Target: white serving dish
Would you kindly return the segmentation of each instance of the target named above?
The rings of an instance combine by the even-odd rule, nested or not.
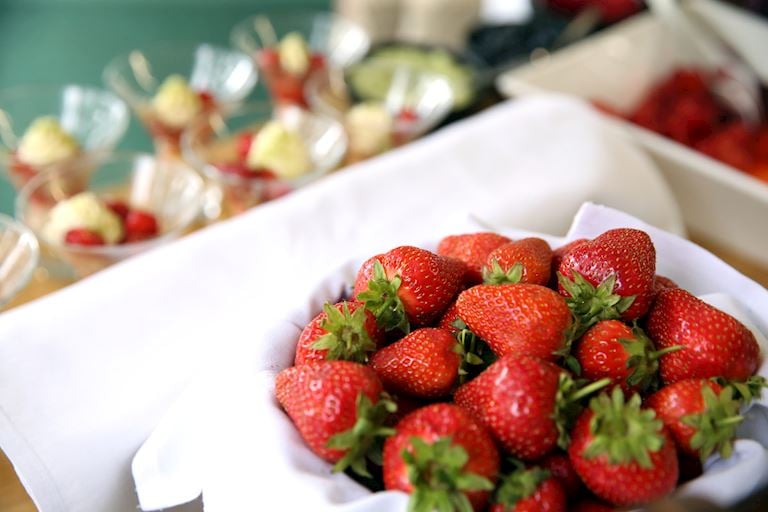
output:
[[[496,84],[500,92],[507,97],[516,97],[548,91],[564,93],[588,99],[600,100],[622,111],[627,111],[636,105],[651,86],[677,67],[703,65],[694,55],[686,55],[681,45],[676,44],[674,34],[650,14],[642,14],[579,43],[501,75]],[[646,149],[664,175],[681,208],[684,220],[690,231],[698,237],[727,247],[760,264],[768,264],[768,185],[744,173],[671,140],[622,120],[615,119],[615,123]]]

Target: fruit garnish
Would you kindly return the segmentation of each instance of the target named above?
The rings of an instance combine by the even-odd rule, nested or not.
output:
[[[157,236],[159,230],[156,217],[150,212],[134,209],[129,211],[125,219],[125,237],[127,242],[136,242],[146,240]]]
[[[100,236],[105,244],[115,244],[120,242],[124,235],[123,223],[119,216],[91,192],[84,192],[58,202],[50,211],[46,222],[42,229],[44,237],[54,243],[65,243],[66,234],[71,230],[82,229],[90,231]]]
[[[103,237],[99,234],[91,230],[79,228],[81,229],[73,229],[68,231],[65,236],[65,243],[70,245],[93,246],[100,246],[105,244]]]

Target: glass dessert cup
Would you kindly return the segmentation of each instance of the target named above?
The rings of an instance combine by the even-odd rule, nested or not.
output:
[[[356,92],[353,70],[332,70],[323,76],[313,77],[307,84],[305,93],[312,110],[321,114],[333,117],[344,123],[350,141],[346,162],[351,163],[365,159],[418,138],[435,127],[449,115],[453,106],[453,93],[449,81],[445,76],[406,65],[381,64],[366,66],[365,80],[376,85],[375,94],[368,94],[364,102]],[[362,105],[381,105],[390,117],[388,137],[382,136],[378,142],[371,140],[371,126],[357,126],[350,114],[353,108]]]
[[[129,111],[124,102],[109,91],[77,85],[43,86],[17,87],[0,91],[0,164],[9,179],[18,190],[37,174],[48,172],[84,171],[94,167],[98,162],[112,151],[126,131],[129,121]],[[37,162],[25,162],[19,155],[19,148],[28,129],[43,117],[53,117],[76,144],[71,155],[43,163]]]
[[[177,159],[160,159],[148,154],[127,153],[113,155],[101,162],[95,170],[80,172],[73,178],[72,173],[49,173],[37,176],[21,189],[16,200],[16,217],[30,227],[42,244],[45,255],[55,260],[45,263],[53,274],[68,272],[78,278],[87,276],[125,259],[168,242],[187,231],[196,219],[202,204],[205,186],[202,179],[194,169]],[[45,237],[52,210],[57,204],[83,192],[92,192],[102,201],[121,201],[132,208],[152,213],[157,220],[158,234],[146,240],[108,245],[74,245]],[[60,262],[64,262],[66,268],[62,269]]]
[[[330,69],[342,69],[361,60],[370,47],[370,41],[365,31],[357,25],[333,13],[308,10],[293,10],[280,12],[270,16],[262,15],[253,16],[237,24],[230,33],[233,46],[251,56],[257,64],[271,96],[276,103],[307,106],[304,89],[307,80]],[[308,45],[309,57],[309,65],[305,71],[298,73],[287,72],[281,65],[276,50],[283,39],[290,34],[299,34]]]
[[[295,106],[282,106],[274,107],[265,103],[257,103],[244,106],[225,120],[219,119],[207,127],[198,127],[187,132],[182,139],[183,158],[204,173],[212,187],[217,188],[220,199],[217,212],[206,212],[207,217],[228,217],[242,212],[266,201],[277,198],[314,181],[338,167],[347,149],[347,139],[342,125],[334,119],[312,113]],[[255,133],[254,139],[258,137],[260,129],[274,119],[297,134],[306,149],[310,164],[307,171],[292,179],[279,177],[268,172],[250,171],[233,172],[229,169],[235,166],[242,166],[242,148],[238,147],[243,134]]]
[[[37,266],[39,257],[39,247],[37,239],[27,227],[7,216],[0,214],[0,308],[7,304],[18,292],[26,286],[30,279],[34,270]]]
[[[180,138],[183,131],[197,124],[206,124],[210,116],[223,116],[250,93],[257,82],[257,71],[250,57],[238,51],[207,44],[167,43],[134,50],[127,54],[116,57],[106,67],[103,74],[105,83],[128,103],[149,133],[159,156],[178,156]],[[169,79],[182,79],[184,90],[195,94],[193,98],[170,98],[159,111],[158,95],[168,83]]]

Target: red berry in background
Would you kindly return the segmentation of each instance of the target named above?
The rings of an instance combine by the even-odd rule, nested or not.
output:
[[[734,122],[716,132],[695,145],[695,149],[713,158],[742,171],[749,172],[754,164],[754,141],[753,136],[744,123]]]
[[[657,293],[664,289],[673,288],[679,288],[679,286],[676,282],[671,279],[667,277],[656,274],[654,281],[654,291]]]
[[[626,402],[620,388],[615,387],[610,395],[604,393],[591,400],[589,408],[581,414],[571,432],[571,441],[568,451],[572,464],[584,483],[596,496],[613,504],[623,506],[642,505],[662,498],[674,490],[678,477],[678,463],[675,445],[662,423],[652,410],[641,409],[641,398],[636,394]]]
[[[354,301],[344,301],[333,305],[326,303],[323,307],[323,311],[314,317],[301,333],[297,346],[294,365],[298,366],[312,360],[347,360],[363,363],[367,362],[369,354],[373,352],[384,340],[383,332],[378,328],[374,315],[364,308],[364,304]]]
[[[398,121],[409,123],[418,120],[418,116],[416,112],[411,109],[406,107],[399,112],[396,117]]]
[[[215,98],[213,94],[207,91],[198,91],[198,96],[201,101],[203,110],[207,111],[212,110],[215,106]]]
[[[693,145],[708,137],[715,132],[720,115],[720,109],[712,97],[708,94],[700,94],[698,95],[684,95],[677,98],[671,106],[665,117],[664,134],[676,141],[686,145]]]
[[[421,408],[409,414],[396,425],[396,433],[385,441],[383,452],[383,479],[386,490],[398,490],[411,494],[418,492],[423,500],[428,500],[423,506],[425,510],[437,510],[439,503],[463,503],[462,508],[470,505],[476,511],[482,510],[489,498],[500,464],[498,451],[487,431],[465,411],[453,404],[439,403]]]
[[[555,289],[557,288],[557,273],[563,258],[570,250],[589,240],[588,239],[577,239],[567,243],[564,245],[557,248],[552,251],[552,256],[550,278],[549,286]]]
[[[255,134],[251,132],[245,132],[240,134],[237,138],[237,154],[240,161],[243,162],[245,161],[250,150],[252,144],[255,137]]]
[[[65,236],[65,243],[70,245],[91,246],[98,246],[105,245],[105,242],[103,238],[100,234],[90,230],[82,228],[76,228],[68,231]]]
[[[122,219],[123,223],[124,222],[130,210],[129,206],[124,201],[120,200],[107,200],[105,202],[106,206]]]
[[[660,349],[681,345],[682,349],[663,355],[659,361],[660,373],[663,383],[668,385],[684,379],[720,377],[731,380],[744,381],[756,372],[759,364],[759,347],[753,333],[737,319],[699,299],[683,289],[675,288],[660,291],[646,321],[646,331]]]
[[[313,71],[324,69],[326,64],[326,60],[324,55],[320,53],[312,53],[310,56],[310,72]]]
[[[272,70],[280,68],[280,58],[278,52],[273,48],[264,48],[257,53],[257,62],[259,66],[265,70]]]
[[[490,253],[500,246],[511,241],[508,237],[490,232],[482,232],[478,233],[453,235],[444,238],[438,243],[437,254],[457,259],[463,262],[467,266],[466,281],[471,284],[477,284],[482,282],[482,270]]]
[[[142,210],[135,209],[130,211],[126,217],[125,222],[126,242],[136,242],[146,240],[157,236],[158,232],[158,226],[156,218],[153,214]]]
[[[672,435],[679,449],[686,454],[700,457],[702,461],[707,459],[712,453],[719,452],[722,458],[729,458],[732,452],[732,440],[735,436],[736,429],[743,419],[739,414],[739,402],[733,399],[733,387],[722,388],[719,384],[706,379],[690,379],[679,381],[663,388],[646,399],[645,406],[654,410],[658,418],[662,420]]]
[[[528,283],[546,286],[549,280],[551,271],[552,250],[547,242],[539,238],[532,237],[506,243],[492,251],[488,256],[483,272],[483,279],[486,284]]]
[[[537,464],[550,472],[555,479],[559,481],[569,499],[577,496],[583,487],[582,483],[578,475],[575,471],[566,453],[560,452],[554,452],[538,461]]]
[[[216,168],[223,173],[228,174],[239,177],[248,179],[257,178],[256,174],[243,163],[220,163],[216,164]]]
[[[535,466],[528,469],[521,465],[515,471],[503,477],[498,487],[493,503],[490,508],[490,512],[566,512],[566,495],[560,483],[547,469]]]
[[[446,310],[441,317],[436,326],[442,329],[445,329],[453,334],[457,333],[460,329],[454,324],[458,321],[463,322],[460,318],[457,304],[454,301]]]

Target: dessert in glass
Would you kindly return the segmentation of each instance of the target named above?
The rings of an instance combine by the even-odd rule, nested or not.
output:
[[[86,170],[94,166],[113,149],[125,132],[129,121],[129,111],[124,102],[108,91],[76,85],[19,87],[0,91],[0,162],[8,178],[18,189],[39,173],[51,171]]]
[[[432,129],[448,116],[452,109],[454,96],[448,80],[445,76],[406,65],[392,64],[366,65],[365,73],[357,73],[354,67],[345,72],[339,70],[331,71],[324,76],[317,76],[307,83],[306,94],[312,110],[339,119],[344,124],[349,140],[347,164],[365,159],[415,139]],[[357,91],[365,91],[365,97]]]
[[[207,44],[168,43],[134,50],[116,58],[104,70],[104,81],[130,105],[153,139],[158,156],[179,156],[179,139],[183,131],[197,124],[206,124],[210,116],[223,116],[250,93],[257,81],[257,71],[250,57],[238,51]]]
[[[339,166],[347,147],[347,139],[342,125],[334,119],[312,113],[297,106],[274,106],[264,103],[245,105],[226,120],[219,119],[210,126],[194,128],[185,134],[182,141],[183,158],[205,174],[220,193],[219,211],[204,213],[210,218],[237,214],[261,203],[279,197],[317,179]]]
[[[21,289],[25,287],[38,263],[39,249],[37,240],[28,228],[8,216],[0,214],[0,308],[7,304]]]
[[[80,174],[76,180],[64,173],[47,173],[36,177],[20,190],[16,203],[16,217],[29,226],[37,236],[46,251],[66,264],[76,277],[84,277],[126,258],[162,244],[180,235],[192,226],[201,208],[205,187],[202,179],[196,171],[178,159],[160,159],[148,154],[130,153],[113,155],[103,161],[95,170]]]
[[[253,57],[274,101],[281,104],[294,104],[306,107],[307,103],[304,94],[304,88],[307,80],[330,69],[341,69],[359,61],[368,51],[370,44],[369,39],[364,30],[355,24],[335,14],[326,12],[299,10],[277,13],[271,16],[259,15],[248,18],[234,27],[231,36],[233,46]]]

